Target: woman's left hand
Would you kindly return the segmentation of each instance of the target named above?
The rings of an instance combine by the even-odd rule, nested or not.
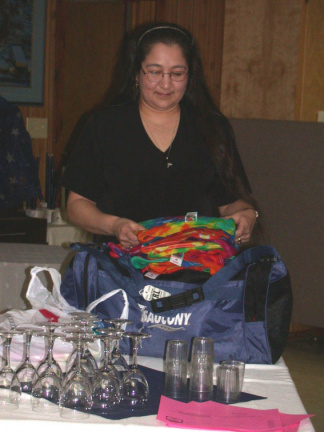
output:
[[[239,211],[230,216],[224,217],[227,219],[231,218],[234,219],[236,227],[235,242],[239,244],[249,242],[250,240],[253,229],[256,222],[256,215],[254,209],[245,210]]]
[[[225,206],[220,208],[220,213],[222,218],[228,219],[232,218],[235,222],[236,227],[235,238],[235,242],[239,244],[249,242],[252,234],[253,229],[256,223],[257,215],[255,209],[251,207],[246,206],[241,209],[233,209],[229,206]],[[235,212],[229,213],[232,210],[236,210]]]

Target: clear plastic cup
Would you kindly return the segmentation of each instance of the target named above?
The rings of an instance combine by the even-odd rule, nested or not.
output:
[[[167,344],[165,364],[165,374],[164,395],[171,398],[179,400],[185,400],[187,397],[187,381],[188,359],[188,349],[186,341],[178,340],[169,340]]]
[[[217,369],[217,385],[216,400],[223,403],[230,404],[238,401],[240,396],[239,368],[237,366],[229,365],[225,365],[221,364]]]
[[[195,401],[203,402],[204,401],[212,400],[213,392],[213,372],[214,350],[214,341],[210,338],[198,337],[193,340],[191,355],[190,377],[189,388],[189,399]]]

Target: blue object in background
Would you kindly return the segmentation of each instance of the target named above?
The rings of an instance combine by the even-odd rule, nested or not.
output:
[[[37,198],[43,199],[39,181],[37,163],[33,157],[31,139],[25,127],[22,115],[18,107],[0,96],[0,210],[7,208],[21,205],[23,201],[34,200]]]

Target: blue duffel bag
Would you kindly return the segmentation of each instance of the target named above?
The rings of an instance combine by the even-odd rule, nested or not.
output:
[[[198,280],[189,283],[177,280],[149,279],[133,267],[127,254],[117,259],[111,258],[107,251],[86,245],[76,244],[78,251],[69,265],[61,284],[61,293],[69,304],[79,309],[91,311],[104,319],[125,317],[133,322],[127,325],[126,331],[140,331],[151,334],[151,338],[143,340],[138,354],[155,357],[164,357],[166,342],[170,339],[187,340],[189,344],[195,336],[211,337],[214,341],[215,363],[224,359],[234,359],[249,363],[268,364],[275,363],[282,354],[287,341],[292,310],[292,293],[289,275],[286,267],[276,250],[271,246],[263,245],[244,250],[215,274],[202,282]],[[149,300],[145,300],[144,292],[161,292],[167,293],[166,297]],[[129,352],[128,338],[124,338],[120,344],[121,352]]]

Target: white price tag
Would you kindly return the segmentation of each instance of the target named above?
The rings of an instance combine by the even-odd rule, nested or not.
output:
[[[198,212],[188,212],[185,217],[185,222],[193,221],[197,221],[198,216]]]
[[[147,272],[146,271],[145,276],[151,279],[156,279],[159,275],[159,274],[151,272]]]
[[[140,293],[145,300],[148,301],[154,300],[165,297],[170,296],[171,294],[159,288],[155,287],[151,285],[146,285],[142,291],[140,291]]]
[[[171,262],[176,265],[179,266],[181,266],[183,261],[184,255],[183,253],[178,253],[180,254],[175,254],[171,255],[170,259],[170,263]]]

